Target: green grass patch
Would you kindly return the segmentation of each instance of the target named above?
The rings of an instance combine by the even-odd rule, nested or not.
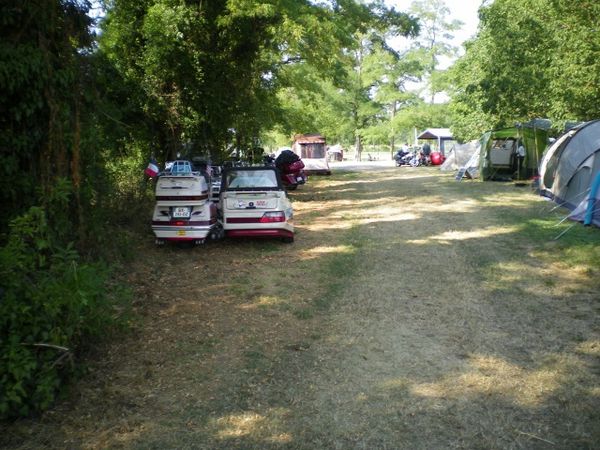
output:
[[[535,246],[549,261],[557,260],[570,267],[578,265],[584,265],[592,267],[600,267],[600,231],[596,228],[585,227],[578,223],[567,221],[559,225],[561,218],[556,216],[539,219],[532,219],[525,222],[517,236],[521,240]]]
[[[315,313],[313,309],[313,308],[305,306],[294,310],[293,315],[294,313],[294,316],[301,320],[306,320],[311,319],[314,317]]]
[[[312,305],[316,310],[325,311],[329,309],[341,295],[348,284],[348,279],[358,270],[360,257],[360,248],[364,245],[358,229],[352,228],[340,241],[348,247],[349,251],[334,254],[326,258],[324,258],[319,269],[321,276],[320,284],[325,287],[324,292],[312,300]]]
[[[244,352],[245,364],[245,368],[249,370],[261,370],[265,368],[269,365],[269,361],[267,357],[261,349],[253,349]]]

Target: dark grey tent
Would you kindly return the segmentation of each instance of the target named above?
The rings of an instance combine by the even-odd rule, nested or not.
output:
[[[580,125],[568,131],[552,144],[544,154],[540,166],[540,184],[541,194],[552,199],[560,205],[572,210],[576,209],[580,204],[588,199],[593,182],[600,170],[600,120],[594,120]]]

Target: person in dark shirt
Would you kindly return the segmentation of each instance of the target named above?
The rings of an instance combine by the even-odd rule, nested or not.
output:
[[[427,143],[425,143],[422,148],[422,151],[424,155],[428,157],[429,156],[431,152],[431,148],[429,144]]]

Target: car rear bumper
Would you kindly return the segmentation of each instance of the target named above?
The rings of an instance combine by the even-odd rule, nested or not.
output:
[[[166,224],[162,225],[156,224],[152,224],[152,229],[157,239],[178,241],[193,240],[204,240],[215,226],[216,222],[209,225],[196,226],[184,225],[179,226]]]
[[[275,229],[240,229],[226,230],[226,236],[234,238],[241,237],[250,237],[254,238],[265,237],[275,237],[290,238],[294,236],[294,234],[292,231],[285,229]]]

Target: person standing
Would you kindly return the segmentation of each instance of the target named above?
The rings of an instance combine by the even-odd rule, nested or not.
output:
[[[429,156],[431,152],[431,148],[429,144],[429,143],[426,142],[423,146],[422,149],[423,153],[426,157],[430,157]]]
[[[525,158],[526,154],[526,150],[524,146],[522,141],[518,141],[518,146],[516,151],[517,167],[517,179],[521,179],[524,174],[522,173],[523,167],[523,162]]]

